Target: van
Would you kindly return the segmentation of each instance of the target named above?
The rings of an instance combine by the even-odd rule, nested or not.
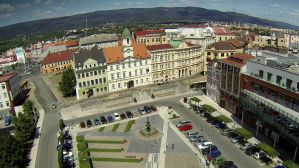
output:
[[[198,145],[198,149],[202,150],[203,149],[207,148],[212,145],[212,142],[204,142]]]
[[[179,121],[176,125],[176,127],[180,127],[185,124],[190,124],[191,122],[191,120],[181,120],[183,121]]]

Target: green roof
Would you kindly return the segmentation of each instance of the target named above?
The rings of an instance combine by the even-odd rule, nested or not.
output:
[[[131,38],[131,34],[129,30],[127,29],[125,29],[122,34],[122,38],[124,39],[129,38]]]
[[[174,47],[175,48],[176,48],[180,45],[181,41],[179,40],[172,40],[170,43],[170,45]]]

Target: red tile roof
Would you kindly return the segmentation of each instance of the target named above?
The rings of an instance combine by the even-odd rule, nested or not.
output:
[[[125,59],[124,58],[122,51],[123,51],[123,47],[121,46],[116,46],[118,47],[114,47],[104,48],[103,51],[106,61],[109,64],[119,62]],[[140,59],[149,58],[150,56],[150,55],[145,45],[142,43],[137,44],[133,39],[132,43],[133,49],[133,56],[136,58]]]
[[[17,61],[17,56],[15,55],[12,55],[8,56],[1,56],[0,59],[0,64],[5,64],[10,62],[14,62]]]
[[[48,64],[60,62],[72,60],[72,57],[75,51],[71,50],[65,50],[67,51],[58,52],[49,54],[45,59],[44,57],[43,64],[43,65],[47,65]]]
[[[217,42],[213,43],[206,48],[210,49],[215,48],[215,50],[236,50],[236,48],[229,42],[223,41],[219,41],[221,42]]]
[[[65,43],[67,47],[72,47],[79,46],[79,42],[74,40],[68,40],[70,41],[66,41]]]
[[[9,73],[2,76],[0,76],[0,80],[1,84],[3,82],[8,82],[8,81],[18,75],[17,74],[16,72],[11,72],[13,73]]]
[[[163,44],[159,45],[155,45],[147,46],[146,48],[150,51],[160,50],[174,48],[169,44]]]
[[[134,33],[136,37],[139,36],[145,36],[153,34],[165,34],[165,30],[163,29],[159,29],[161,30],[151,30],[137,31]]]
[[[217,35],[234,35],[234,33],[227,29],[228,28],[222,27],[213,27],[214,34]]]
[[[249,54],[243,53],[237,53],[232,56],[228,58],[221,60],[221,62],[234,66],[241,68],[242,66],[243,68],[244,64],[245,66],[247,61],[252,59],[255,58],[255,57]]]

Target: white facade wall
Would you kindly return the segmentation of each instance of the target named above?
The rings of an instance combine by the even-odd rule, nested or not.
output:
[[[0,110],[5,110],[10,108],[10,103],[9,94],[10,94],[6,85],[6,82],[1,82],[0,85]]]
[[[129,85],[129,82],[133,83],[132,87],[136,87],[150,84],[152,82],[151,77],[151,60],[150,58],[144,59],[136,59],[133,57],[127,57],[126,59],[118,63],[108,65],[107,68],[108,81],[109,87],[109,92],[113,92],[128,89]]]
[[[95,43],[83,45],[80,46],[80,48],[85,49],[91,49],[96,46],[98,47],[98,49],[106,48],[110,47],[114,47],[118,45],[118,41],[112,41],[108,42],[105,42]]]

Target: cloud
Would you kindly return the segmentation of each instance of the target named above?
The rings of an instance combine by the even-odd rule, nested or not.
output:
[[[53,0],[48,0],[44,1],[44,4],[52,4],[53,2]]]
[[[280,4],[270,4],[271,7],[280,7]]]
[[[31,4],[29,3],[20,3],[22,4],[17,4],[17,7],[20,8],[27,8],[31,6]]]
[[[297,16],[299,16],[299,9],[295,9],[297,10],[294,10],[290,12],[289,13],[289,14]]]
[[[15,10],[15,8],[9,4],[2,3],[1,5],[0,3],[0,12],[11,12]]]
[[[40,3],[42,1],[40,0],[35,0],[34,3]]]
[[[9,13],[5,14],[0,14],[0,21],[2,19],[6,19],[11,17],[12,15]]]

